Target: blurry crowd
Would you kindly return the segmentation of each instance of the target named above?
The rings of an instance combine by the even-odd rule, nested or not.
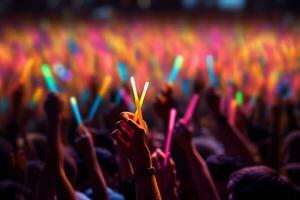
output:
[[[289,21],[275,22],[254,21],[243,23],[222,20],[217,26],[208,19],[198,23],[192,20],[169,19],[132,19],[118,19],[101,23],[93,22],[73,21],[68,18],[56,23],[42,19],[38,22],[1,21],[0,35],[0,199],[56,200],[135,200],[219,200],[223,199],[236,200],[299,200],[300,174],[300,92],[299,60],[300,56],[299,23]],[[140,112],[135,113],[137,109],[128,80],[130,75],[135,75],[138,89],[142,82],[149,81],[150,85]],[[170,152],[166,151],[166,144],[170,114],[176,108],[177,114],[171,140]],[[78,99],[78,106],[84,123],[78,123],[73,114],[69,100],[72,95]],[[190,120],[182,119],[193,95],[198,95],[198,102]],[[98,95],[101,102],[94,117],[85,119]],[[108,76],[113,78],[106,93],[98,90]],[[167,75],[172,71],[173,61],[179,75],[170,83]],[[180,65],[176,65],[176,59],[180,58]]]
[[[64,104],[59,94],[49,93],[43,105],[43,112],[39,114],[35,111],[22,106],[24,95],[24,88],[21,84],[12,94],[8,111],[2,119],[0,146],[0,199],[135,199],[139,200],[144,199],[233,199],[237,200],[252,199],[299,199],[298,188],[300,181],[299,175],[300,169],[299,144],[300,140],[299,123],[299,102],[292,102],[279,97],[273,106],[268,105],[263,98],[259,98],[248,116],[237,107],[235,120],[232,124],[220,110],[221,97],[214,88],[195,83],[195,90],[200,100],[190,123],[184,123],[180,117],[187,105],[174,97],[172,87],[166,83],[158,92],[154,104],[142,112],[146,121],[133,120],[134,114],[129,112],[123,100],[117,106],[113,101],[109,101],[101,114],[94,119],[78,125],[73,118],[64,112],[69,106]],[[176,108],[179,112],[173,134],[171,153],[166,155],[164,149],[170,108]]]

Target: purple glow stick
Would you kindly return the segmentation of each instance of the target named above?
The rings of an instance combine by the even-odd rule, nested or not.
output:
[[[166,155],[164,162],[164,166],[168,165],[167,164],[168,158],[170,153],[171,141],[173,133],[174,126],[175,124],[176,114],[177,112],[175,108],[173,108],[170,110],[170,114],[168,128],[167,137],[165,149],[165,157]]]
[[[196,94],[195,93],[190,101],[185,113],[182,119],[182,123],[187,124],[191,119],[197,104],[198,103],[199,95]]]

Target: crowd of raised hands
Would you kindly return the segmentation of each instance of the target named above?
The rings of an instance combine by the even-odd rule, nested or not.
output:
[[[0,199],[65,200],[109,200],[192,200],[197,199],[206,200],[291,199],[300,199],[298,189],[300,185],[300,157],[298,143],[300,144],[299,109],[299,102],[291,102],[278,99],[277,104],[269,105],[260,98],[250,113],[245,114],[242,109],[237,109],[237,116],[234,123],[230,123],[227,117],[220,109],[221,97],[215,89],[208,88],[197,91],[200,99],[193,117],[189,123],[184,122],[179,114],[174,127],[170,154],[164,151],[170,108],[176,108],[180,114],[186,105],[173,97],[171,87],[166,85],[158,94],[154,105],[143,111],[145,121],[134,120],[134,113],[128,112],[124,104],[109,106],[104,114],[99,114],[96,120],[77,125],[66,113],[70,105],[64,105],[59,94],[49,93],[44,103],[44,115],[22,108],[22,88],[17,89],[11,99],[12,105],[7,116],[3,119],[0,140]]]

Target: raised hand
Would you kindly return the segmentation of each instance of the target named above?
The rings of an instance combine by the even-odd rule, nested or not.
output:
[[[45,99],[44,108],[46,115],[47,113],[48,120],[58,119],[61,115],[63,110],[63,103],[61,99],[57,95],[53,93],[49,93],[46,100]]]
[[[174,138],[176,142],[180,147],[181,149],[185,151],[186,150],[189,148],[191,148],[192,142],[192,132],[188,126],[189,125],[184,124],[180,119],[179,122],[175,125],[174,132]]]
[[[164,161],[166,156],[162,150],[160,149],[156,149],[154,153],[153,152],[151,156],[153,165],[157,172],[156,176],[159,188],[161,192],[162,196],[164,200],[173,200],[178,199],[177,188],[179,185],[179,183],[177,179],[177,174],[175,164],[172,158],[168,157],[168,161],[166,166],[164,166]]]
[[[154,104],[154,108],[158,116],[166,123],[168,122],[170,110],[171,108],[176,107],[176,103],[175,100],[172,95],[173,91],[169,84],[165,84],[159,93]]]
[[[212,112],[215,116],[219,116],[221,115],[220,108],[220,103],[221,99],[220,97],[213,88],[209,88],[206,93],[205,98],[208,106]]]
[[[81,125],[78,127],[79,137],[75,140],[75,144],[79,152],[80,152],[84,159],[88,169],[89,175],[90,180],[93,191],[93,199],[99,199],[108,200],[107,187],[102,171],[97,159],[96,152],[92,135],[90,131],[85,127],[85,126]]]
[[[79,135],[75,141],[75,144],[77,149],[84,157],[89,156],[95,153],[95,150],[94,143],[92,135],[88,129],[85,126],[81,125],[78,127],[78,131]]]
[[[144,121],[140,126],[137,122],[133,122],[134,114],[127,112],[122,112],[121,115],[121,120],[116,123],[117,128],[113,133],[113,137],[116,141],[119,146],[126,154],[131,162],[133,169],[135,172],[151,167],[150,152],[148,146],[148,132],[146,123]]]
[[[126,154],[131,163],[134,174],[134,178],[136,191],[136,200],[161,200],[161,197],[157,183],[154,175],[155,171],[153,171],[150,153],[148,146],[148,131],[147,126],[145,122],[134,122],[132,119],[134,118],[134,114],[126,112],[122,112],[121,115],[121,120],[116,123],[116,130],[112,133],[113,137],[116,141],[121,150]]]

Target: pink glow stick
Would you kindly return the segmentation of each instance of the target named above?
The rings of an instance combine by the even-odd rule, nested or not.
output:
[[[197,104],[198,103],[199,95],[196,94],[195,93],[190,101],[185,113],[182,119],[182,122],[185,124],[189,123],[189,122],[191,119]]]
[[[164,166],[168,165],[167,164],[168,158],[170,153],[171,141],[173,133],[174,126],[175,124],[176,114],[177,112],[175,108],[172,108],[170,111],[169,121],[168,128],[166,144],[165,149],[165,157],[166,155],[164,162]]]

